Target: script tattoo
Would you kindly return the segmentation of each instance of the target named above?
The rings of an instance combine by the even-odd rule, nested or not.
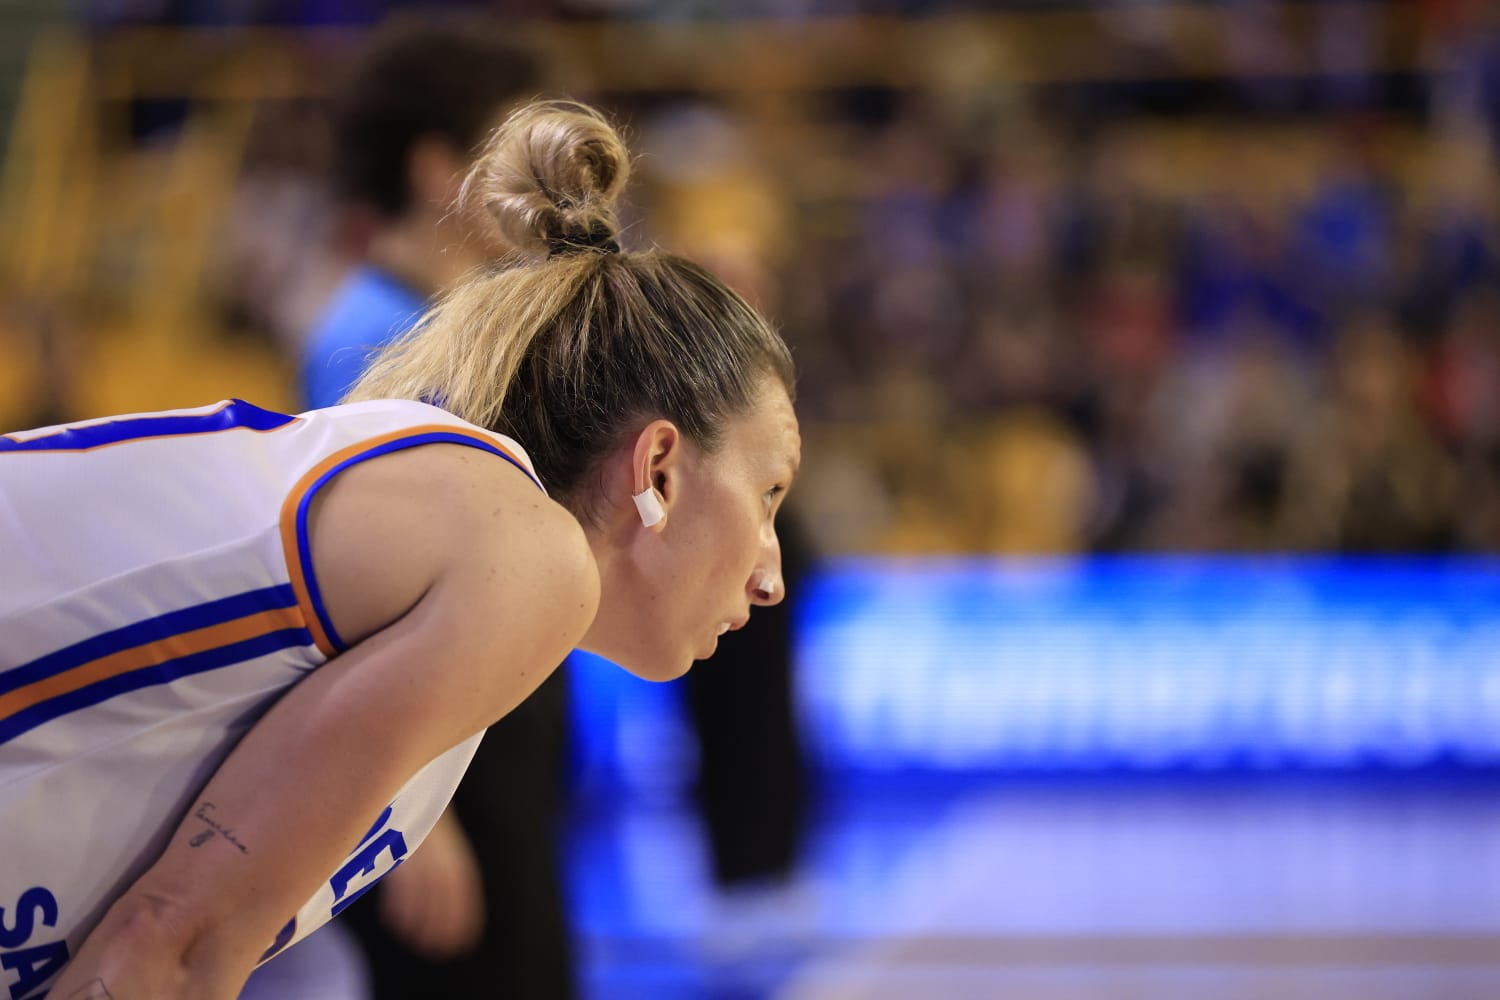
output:
[[[191,847],[197,847],[211,839],[217,834],[239,849],[242,854],[249,854],[248,847],[235,836],[232,827],[226,827],[215,820],[211,814],[215,808],[214,803],[206,800],[202,802],[192,816],[207,825],[208,829],[203,830],[193,836],[189,843]]]
[[[96,979],[79,990],[69,995],[65,1000],[113,1000],[113,996],[102,979]]]

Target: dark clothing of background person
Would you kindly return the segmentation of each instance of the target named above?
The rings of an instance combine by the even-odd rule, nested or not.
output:
[[[523,703],[487,731],[450,807],[471,841],[481,870],[486,916],[482,938],[470,952],[447,961],[431,961],[409,950],[385,928],[378,909],[379,885],[342,915],[366,952],[375,1000],[428,1000],[432,998],[504,998],[508,1000],[569,1000],[574,994],[572,950],[562,889],[558,852],[565,773],[566,672],[558,670]]]
[[[802,837],[807,789],[794,695],[793,667],[795,607],[811,555],[807,539],[791,507],[782,509],[777,520],[788,599],[776,606],[756,608],[745,629],[724,635],[712,660],[688,674],[688,705],[701,752],[697,796],[707,830],[715,880],[722,889],[788,878],[796,866]]]

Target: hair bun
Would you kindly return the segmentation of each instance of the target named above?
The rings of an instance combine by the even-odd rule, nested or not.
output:
[[[619,250],[615,204],[629,176],[629,155],[618,133],[596,110],[574,102],[550,101],[532,103],[515,112],[494,132],[465,181],[460,201],[482,206],[511,247],[534,256],[552,256],[589,249],[606,251]]]

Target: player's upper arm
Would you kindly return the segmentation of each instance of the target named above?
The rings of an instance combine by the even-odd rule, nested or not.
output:
[[[579,523],[510,463],[482,451],[457,445],[438,445],[398,452],[348,470],[329,489],[311,527],[314,563],[328,611],[340,635],[352,645],[400,646],[413,698],[454,701],[440,709],[459,729],[436,753],[486,726],[518,704],[572,648],[593,618],[599,600],[597,571]]]
[[[444,497],[429,517],[411,519],[420,525],[406,542],[408,560],[438,553],[430,573],[413,573],[415,579],[427,578],[427,586],[411,608],[380,630],[401,635],[405,644],[430,650],[419,668],[419,678],[443,677],[443,695],[455,699],[444,711],[457,721],[468,708],[474,713],[454,742],[488,725],[513,708],[543,680],[579,640],[598,610],[598,572],[579,523],[516,469],[484,453],[466,450],[441,456],[462,467],[457,474],[429,480],[424,489]]]

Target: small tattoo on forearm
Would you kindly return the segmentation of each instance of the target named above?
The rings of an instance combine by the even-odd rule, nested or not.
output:
[[[113,1000],[113,996],[101,979],[96,979],[79,990],[69,995],[65,1000]]]
[[[248,847],[236,837],[232,828],[223,826],[214,819],[211,814],[215,807],[214,803],[206,800],[202,801],[192,817],[206,824],[208,828],[194,835],[189,842],[191,847],[199,847],[217,834],[239,849],[242,854],[249,854]]]

